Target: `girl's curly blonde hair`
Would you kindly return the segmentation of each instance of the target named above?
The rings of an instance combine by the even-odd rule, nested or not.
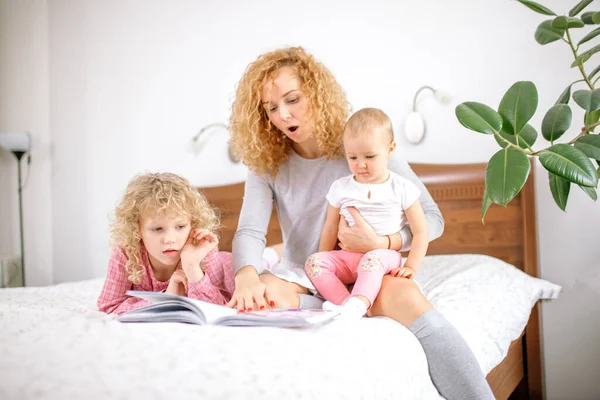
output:
[[[146,173],[135,176],[129,183],[122,199],[116,208],[114,218],[111,222],[111,241],[113,245],[121,247],[127,256],[126,270],[129,281],[137,284],[141,283],[144,270],[141,264],[141,248],[140,219],[146,213],[164,214],[177,217],[184,216],[189,218],[191,222],[191,229],[205,228],[215,232],[219,227],[220,223],[217,213],[204,196],[183,177],[170,173]]]
[[[267,113],[262,105],[262,93],[264,85],[274,79],[280,67],[289,66],[294,70],[300,81],[302,89],[308,100],[308,117],[313,123],[313,135],[326,158],[342,157],[341,139],[344,126],[350,112],[350,107],[344,91],[329,70],[301,47],[292,47],[277,50],[264,54],[248,66],[237,87],[229,123],[229,128],[232,135],[230,142],[235,152],[251,170],[257,173],[268,173],[275,176],[281,163],[287,159],[291,146],[291,140],[270,123]]]

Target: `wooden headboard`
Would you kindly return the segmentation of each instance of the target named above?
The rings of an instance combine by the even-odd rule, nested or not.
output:
[[[486,164],[467,164],[453,165],[431,164],[411,164],[412,168],[426,186],[439,206],[445,221],[444,235],[430,244],[427,254],[486,254],[507,261],[533,276],[537,276],[537,252],[533,179],[529,179],[523,190],[506,208],[493,204],[486,215],[484,225],[481,220],[481,208],[484,189],[484,180]],[[236,229],[244,194],[244,183],[201,189],[210,202],[220,210],[222,226],[220,234],[220,250],[231,251],[231,242]],[[267,234],[267,245],[278,243],[282,240],[276,213],[273,211]]]
[[[449,165],[437,164],[411,164],[412,168],[426,186],[439,207],[445,220],[445,228],[442,236],[430,243],[427,254],[486,254],[503,260],[534,276],[538,276],[537,257],[537,243],[533,172],[519,195],[506,207],[492,205],[486,215],[484,225],[481,221],[481,213],[486,163]],[[543,398],[542,363],[539,308],[535,305],[523,337],[513,343],[505,360],[487,376],[497,398],[506,398],[517,388],[526,393],[526,398]],[[236,230],[244,192],[244,183],[201,189],[210,202],[219,209],[221,214],[220,250],[230,251],[233,237]],[[275,209],[268,226],[267,245],[280,243],[282,239]]]

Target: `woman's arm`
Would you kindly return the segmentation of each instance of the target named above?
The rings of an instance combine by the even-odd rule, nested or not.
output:
[[[340,219],[339,209],[332,206],[328,205],[327,211],[326,218],[321,235],[319,245],[319,251],[329,251],[334,250],[338,240],[338,226]]]
[[[267,230],[273,207],[273,193],[266,176],[261,176],[249,171],[245,185],[245,191],[237,229],[232,243],[233,267],[236,276],[241,273],[243,275],[247,274],[256,275],[262,273],[262,255],[265,247]]]
[[[265,285],[261,282],[258,275],[263,271],[262,258],[266,242],[266,234],[273,207],[273,192],[266,176],[261,176],[249,171],[245,185],[245,192],[237,230],[233,240],[233,269],[235,273],[235,290],[230,301],[225,305],[229,307],[237,307],[238,310],[251,309],[256,305],[257,309],[263,309],[269,301]]]
[[[421,193],[419,200],[422,207],[427,224],[428,236],[428,241],[434,240],[442,235],[444,228],[444,220],[439,208],[431,196],[424,184],[422,183],[406,161],[400,159],[399,155],[395,154],[390,158],[388,165],[389,170],[407,179],[417,186]],[[400,232],[402,239],[402,244],[401,251],[410,250],[413,239],[413,235],[410,224],[406,224]]]
[[[379,249],[389,249],[398,251],[402,246],[402,237],[400,233],[397,233],[385,236],[379,236],[373,229],[364,219],[358,210],[353,207],[346,208],[354,220],[354,224],[351,228],[345,219],[341,218],[338,225],[338,236],[340,249],[355,252],[365,253],[372,250]]]

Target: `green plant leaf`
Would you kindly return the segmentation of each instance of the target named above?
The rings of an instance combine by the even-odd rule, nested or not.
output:
[[[521,81],[512,85],[505,94],[500,103],[498,111],[502,118],[504,127],[506,132],[511,132],[515,135],[522,130],[525,125],[531,118],[534,114],[536,110],[538,102],[538,95],[536,87],[532,82],[526,81]]]
[[[577,5],[570,10],[569,15],[571,17],[575,16],[591,3],[594,0],[581,0]]]
[[[599,24],[600,22],[600,12],[594,12],[594,14],[592,14],[592,22],[595,24]]]
[[[507,140],[511,143],[519,146],[524,149],[531,148],[537,139],[538,134],[534,127],[527,123],[517,135],[512,134],[512,132],[508,133],[502,129],[499,133],[503,138]],[[498,144],[503,148],[507,146],[508,144],[501,140],[498,136],[494,135],[494,137]]]
[[[600,110],[596,110],[596,111],[589,113],[585,112],[584,122],[586,126],[589,126],[594,124],[600,120]],[[596,127],[589,129],[589,132],[593,132],[595,128]]]
[[[599,27],[590,32],[585,36],[578,42],[578,46],[587,42],[600,34],[600,27]]]
[[[598,189],[584,186],[579,186],[594,202],[596,201],[598,197],[597,190]]]
[[[552,23],[552,27],[557,29],[578,28],[584,27],[585,25],[581,19],[572,17],[559,16],[554,19]]]
[[[587,112],[590,113],[599,109],[600,109],[600,89],[592,90],[578,90],[573,93],[573,98],[575,102]]]
[[[571,65],[572,68],[577,66],[582,65],[588,60],[596,53],[600,50],[600,45],[597,45],[579,55]]]
[[[596,187],[598,180],[596,170],[587,156],[579,150],[567,144],[556,144],[542,151],[539,156],[541,164],[549,171],[571,182],[585,186]]]
[[[474,102],[465,102],[457,106],[455,110],[456,117],[462,125],[471,130],[482,133],[489,134],[500,131],[502,127],[502,117],[494,110],[485,104]]]
[[[482,200],[482,214],[481,219],[483,224],[484,222],[485,214],[486,214],[489,208],[493,203],[493,202],[489,196],[486,189],[484,192]]]
[[[573,82],[562,92],[555,104],[568,104],[571,94],[571,89],[572,85],[576,82]]]
[[[581,20],[587,25],[589,25],[594,24],[593,19],[593,15],[597,12],[591,11],[590,12],[586,12],[581,15]]]
[[[541,128],[542,134],[546,140],[552,142],[560,138],[571,125],[572,113],[570,107],[566,104],[557,104],[550,108],[544,117]]]
[[[535,11],[541,14],[547,15],[551,15],[555,16],[556,14],[552,11],[546,7],[538,3],[532,1],[526,0],[518,0],[518,1],[534,11]]]
[[[557,29],[552,27],[552,20],[548,20],[541,23],[536,30],[534,35],[535,39],[539,44],[543,45],[554,42],[563,38],[565,31],[564,29]]]
[[[570,190],[571,183],[563,178],[550,172],[549,173],[549,183],[552,195],[554,199],[556,204],[564,211],[566,210],[566,207]]]
[[[519,192],[522,188],[526,181],[530,170],[530,163],[528,158],[523,152],[512,147],[506,147],[493,155],[488,164],[485,178],[486,190],[491,200],[495,203],[506,206]]]
[[[585,135],[577,139],[577,140],[573,145],[582,152],[588,157],[596,160],[600,160],[600,136],[596,134],[588,134],[590,135]]]

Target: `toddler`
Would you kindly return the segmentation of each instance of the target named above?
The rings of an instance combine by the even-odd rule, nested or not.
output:
[[[345,126],[343,137],[345,155],[352,174],[334,181],[327,195],[328,205],[326,217],[319,244],[319,252],[310,256],[304,266],[307,274],[317,290],[327,300],[322,307],[340,312],[342,317],[359,318],[365,315],[379,293],[383,276],[388,273],[398,277],[412,279],[422,262],[428,246],[427,224],[419,199],[420,191],[412,182],[388,170],[387,162],[396,146],[390,119],[383,111],[371,108],[364,108],[352,115]],[[377,249],[364,254],[335,249],[337,243],[338,227],[342,215],[351,227],[354,223],[348,209],[352,207],[356,209],[377,234],[388,238],[388,249]],[[407,222],[410,226],[413,236],[411,249],[405,263],[393,243],[391,235],[398,232]],[[352,294],[346,287],[353,283]]]

